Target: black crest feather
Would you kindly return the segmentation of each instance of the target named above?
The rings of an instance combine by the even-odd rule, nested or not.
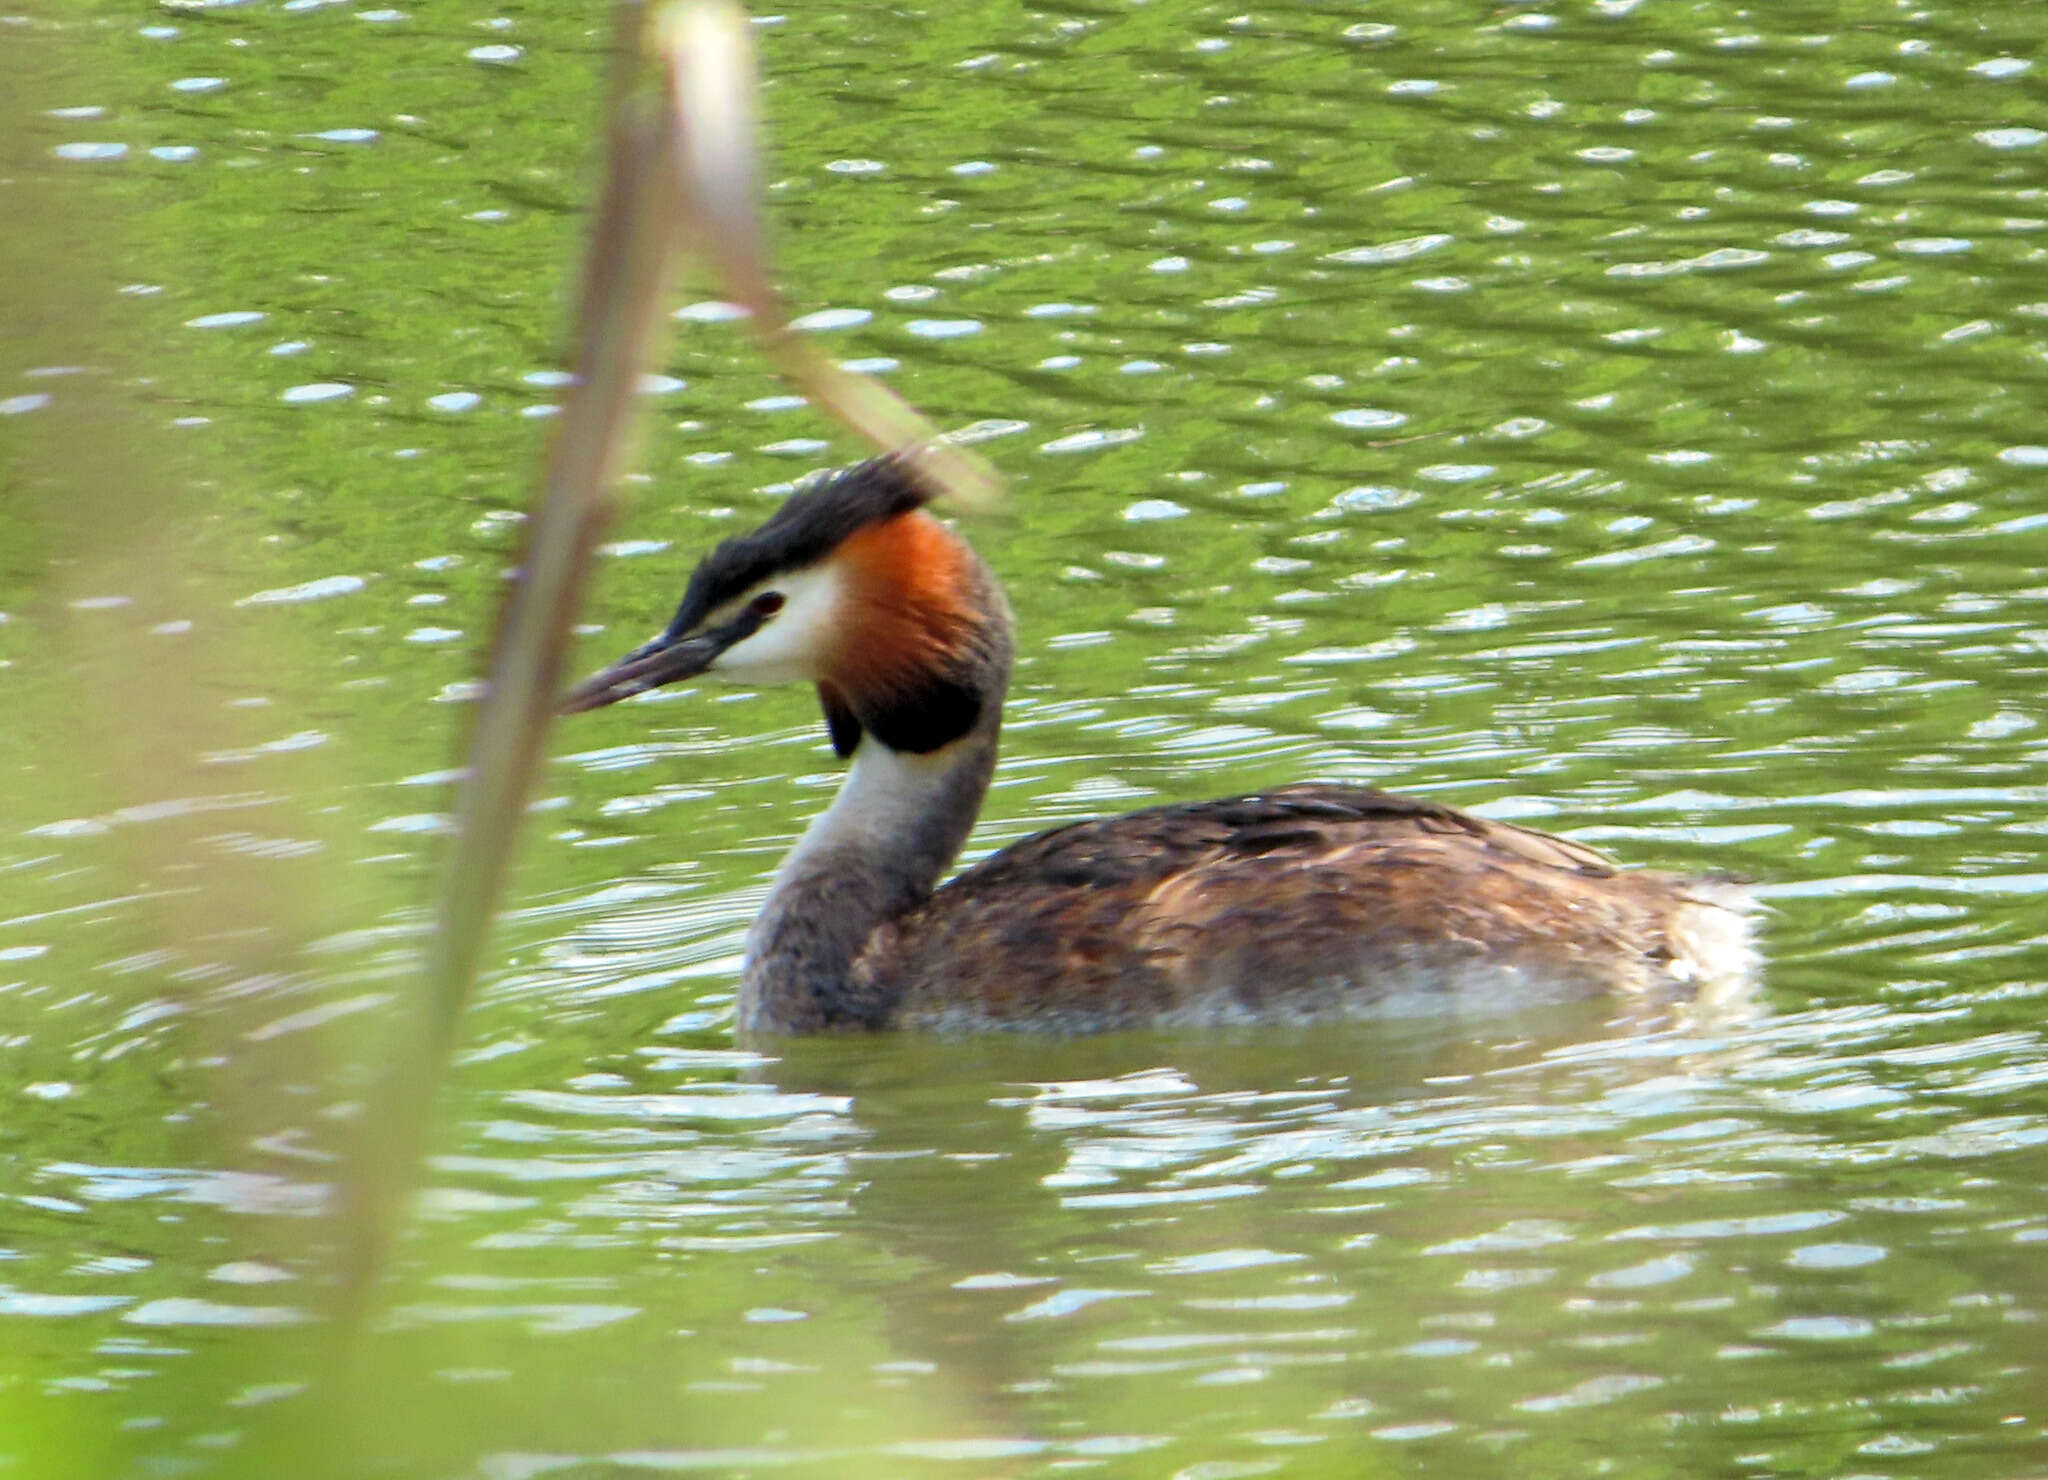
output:
[[[908,460],[883,456],[831,474],[790,495],[764,525],[718,544],[696,567],[667,634],[673,637],[693,631],[711,612],[771,576],[816,564],[858,531],[924,506],[933,495],[918,479]]]
[[[835,754],[842,759],[850,758],[860,743],[863,733],[863,724],[843,695],[829,684],[820,683],[817,688],[829,735]]]

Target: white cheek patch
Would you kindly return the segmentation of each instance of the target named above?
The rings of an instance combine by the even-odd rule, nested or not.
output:
[[[756,633],[722,652],[709,672],[731,683],[764,686],[815,680],[822,676],[828,656],[838,639],[842,588],[839,574],[829,566],[816,566],[764,581],[755,593],[774,591],[786,598],[783,608]]]

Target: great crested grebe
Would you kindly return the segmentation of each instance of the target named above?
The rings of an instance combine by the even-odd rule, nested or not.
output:
[[[790,496],[762,527],[719,544],[698,566],[667,630],[565,695],[563,712],[585,711],[705,673],[743,685],[815,683],[834,750],[851,765],[840,792],[788,855],[748,939],[737,1013],[742,1030],[782,1034],[856,1028],[1086,1032],[1129,1027],[1499,1011],[1608,993],[1672,1000],[1739,986],[1754,972],[1747,891],[1733,881],[1621,870],[1590,847],[1368,787],[1309,784],[1063,826],[1012,845],[934,889],[970,834],[991,781],[1013,652],[1013,619],[1000,585],[967,543],[922,509],[928,498],[906,462],[883,458],[842,471]]]

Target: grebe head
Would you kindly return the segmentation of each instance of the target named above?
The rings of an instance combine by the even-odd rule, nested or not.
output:
[[[967,544],[922,509],[930,496],[907,461],[885,457],[836,473],[790,496],[765,525],[719,544],[698,566],[666,631],[566,693],[561,712],[582,712],[704,674],[749,687],[808,681],[817,685],[835,749],[850,756],[867,733],[897,751],[928,753],[974,730],[999,709],[1010,658],[1010,617],[999,588]]]

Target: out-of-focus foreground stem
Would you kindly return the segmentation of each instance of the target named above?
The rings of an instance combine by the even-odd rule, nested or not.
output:
[[[616,485],[634,442],[637,385],[657,353],[678,212],[659,95],[647,85],[640,44],[642,8],[637,0],[622,0],[617,12],[605,181],[586,255],[576,331],[576,380],[560,420],[519,568],[497,626],[484,692],[475,711],[457,818],[427,957],[425,999],[386,1070],[367,1134],[351,1166],[342,1225],[341,1313],[361,1315],[400,1202],[414,1182],[433,1102],[491,930],[547,733],[593,551],[616,509]]]
[[[620,0],[610,96],[606,180],[586,257],[576,334],[577,383],[564,408],[517,578],[501,617],[472,736],[436,926],[429,947],[423,1019],[402,1035],[347,1184],[339,1308],[346,1317],[362,1314],[402,1198],[413,1183],[436,1091],[484,953],[543,748],[594,549],[616,510],[616,486],[634,440],[636,389],[662,345],[663,298],[680,244],[695,249],[729,298],[748,310],[759,342],[778,368],[823,408],[887,451],[910,458],[954,506],[982,510],[995,504],[1001,485],[983,459],[940,438],[935,428],[886,388],[848,371],[807,344],[791,327],[774,290],[758,210],[754,64],[747,17],[731,0],[668,0],[649,15],[640,0]]]
[[[886,386],[842,366],[793,329],[777,292],[759,214],[758,149],[755,125],[756,71],[749,30],[736,5],[675,0],[658,11],[653,28],[654,43],[667,76],[672,151],[684,204],[688,248],[706,262],[729,299],[747,310],[758,343],[771,362],[813,402],[880,449],[906,457],[949,505],[966,512],[990,512],[1001,500],[1002,484],[994,469],[975,453],[943,439],[935,426]]]

